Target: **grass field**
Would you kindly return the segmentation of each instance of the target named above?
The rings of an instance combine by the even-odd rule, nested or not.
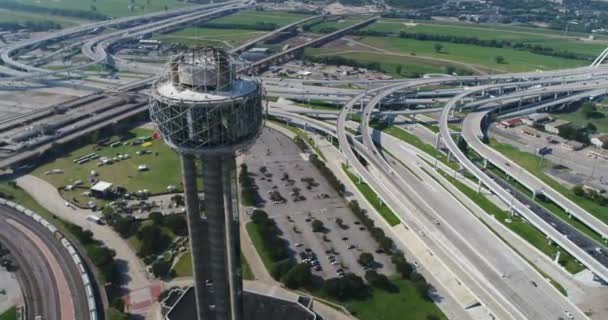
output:
[[[336,29],[334,30],[342,29],[360,22],[364,21],[366,19],[348,18],[347,19],[343,19],[324,22],[319,23],[314,25],[310,30],[310,32],[320,32],[324,30],[322,29]]]
[[[252,26],[252,27],[261,22],[268,23],[273,23],[278,26],[282,26],[308,17],[311,15],[282,12],[250,11],[241,11],[235,14],[211,21],[214,25],[231,24],[235,24],[247,26]]]
[[[404,319],[421,320],[428,319],[428,315],[435,315],[437,319],[448,319],[434,303],[421,298],[414,286],[409,280],[405,280],[398,277],[392,277],[391,280],[398,288],[398,292],[394,293],[379,289],[373,288],[372,295],[369,299],[359,301],[355,300],[345,304],[345,307],[359,319],[364,320],[400,320]]]
[[[577,260],[565,251],[558,247],[553,245],[549,245],[545,235],[519,216],[512,216],[507,212],[501,209],[483,195],[470,188],[450,175],[440,171],[443,176],[458,189],[473,201],[487,213],[495,217],[501,223],[510,229],[538,249],[553,259],[558,251],[561,251],[559,262],[570,272],[574,274],[579,272],[584,269]],[[507,222],[507,219],[511,219],[511,222]]]
[[[501,48],[481,47],[469,45],[430,41],[423,41],[408,39],[381,37],[363,37],[360,41],[368,45],[381,49],[397,53],[414,54],[418,56],[431,57],[436,59],[447,60],[475,65],[503,72],[512,72],[537,70],[546,70],[575,67],[584,65],[589,63],[587,61],[567,59],[534,54],[529,52],[516,50],[507,48]],[[505,62],[500,64],[495,61],[495,56],[504,56]],[[434,48],[436,43],[442,44],[443,48],[441,52],[436,52]]]
[[[176,273],[176,277],[192,277],[192,257],[189,251],[181,256],[179,260],[175,265],[173,269]],[[243,255],[241,255],[242,275],[244,280],[254,280],[254,276],[249,265],[247,261]]]
[[[598,133],[604,133],[608,134],[608,110],[605,108],[598,107],[598,111],[602,112],[604,116],[603,118],[595,119],[587,119],[583,113],[579,109],[575,111],[568,113],[552,113],[551,115],[556,118],[568,121],[575,125],[583,127],[589,123],[593,123],[597,127]]]
[[[193,28],[187,28],[172,33],[155,35],[153,38],[164,42],[179,43],[189,46],[197,46],[210,45],[229,48],[237,46],[249,40],[263,35],[266,32],[261,32],[249,30],[235,29],[219,29],[195,27]]]
[[[402,20],[388,19],[384,19],[363,29],[373,31],[397,33],[401,32],[414,33],[421,33],[433,35],[443,35],[461,37],[472,37],[485,40],[505,40],[513,42],[519,42],[545,46],[577,53],[592,55],[598,55],[606,46],[608,42],[604,40],[581,40],[581,36],[586,36],[588,35],[570,36],[564,36],[563,33],[553,32],[550,30],[540,29],[479,24],[449,23],[443,24],[439,22],[434,23],[424,22],[417,22],[413,24],[409,24]]]
[[[77,149],[66,155],[60,157],[35,169],[32,173],[59,188],[73,183],[78,180],[82,180],[84,188],[89,187],[88,178],[92,169],[98,173],[98,179],[110,182],[117,186],[122,186],[131,192],[146,189],[152,194],[165,192],[170,184],[180,187],[180,166],[179,159],[176,153],[164,144],[163,140],[153,140],[149,147],[125,145],[115,148],[109,146],[96,150],[96,144],[90,144]],[[72,163],[75,158],[86,155],[92,153],[96,153],[102,157],[114,157],[118,154],[129,154],[130,159],[120,161],[113,164],[99,167],[96,159],[80,165]],[[129,138],[124,140],[128,142],[133,141],[135,137],[149,136],[153,133],[151,130],[138,128],[129,131]],[[72,201],[74,196],[79,202],[88,199],[80,194],[86,190],[76,187],[73,191],[62,193],[65,198]],[[60,169],[64,170],[63,174],[45,175],[46,171]],[[144,163],[150,170],[141,172],[136,168]],[[135,152],[147,149],[151,154],[139,156]],[[111,141],[118,141],[119,137],[112,137]]]
[[[605,223],[608,223],[608,210],[604,207],[586,198],[578,196],[571,190],[554,180],[546,174],[544,173],[543,168],[553,165],[550,162],[545,160],[543,163],[543,167],[538,167],[538,158],[533,154],[522,151],[511,145],[498,143],[495,139],[491,139],[490,144],[493,148],[531,173],[553,188]]]
[[[140,15],[165,10],[165,7],[171,9],[190,5],[188,2],[175,0],[133,0],[133,5],[131,10],[129,7],[129,1],[123,0],[103,0],[99,1],[91,0],[16,0],[19,2],[31,5],[53,8],[64,9],[92,11],[92,6],[95,6],[97,12],[114,17],[118,17]]]
[[[0,320],[17,320],[17,311],[16,307],[11,307],[11,308],[4,312],[5,313],[0,314]]]
[[[401,221],[389,207],[385,205],[380,203],[377,195],[371,187],[364,182],[360,182],[357,176],[351,171],[345,167],[343,167],[344,172],[345,172],[351,181],[355,184],[357,188],[382,217],[392,226],[398,225]]]

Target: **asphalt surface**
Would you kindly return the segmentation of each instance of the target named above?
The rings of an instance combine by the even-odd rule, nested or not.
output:
[[[373,254],[378,272],[389,274],[395,273],[389,255],[375,252],[378,248],[376,242],[350,211],[346,203],[328,184],[325,179],[309,161],[299,148],[289,138],[274,130],[265,128],[254,146],[244,155],[249,171],[253,174],[261,196],[264,201],[263,208],[277,223],[282,232],[282,237],[288,241],[290,249],[296,260],[301,261],[300,253],[308,249],[315,253],[322,269],[312,273],[326,279],[336,277],[338,268],[363,276],[366,271],[356,262],[361,252],[369,252]],[[268,192],[278,190],[287,202],[280,204],[274,204],[270,201]],[[313,232],[311,224],[314,219],[322,221],[325,227],[325,233]],[[290,194],[293,188],[299,188],[304,200],[294,201]],[[305,183],[300,180],[311,176],[318,185],[308,190]],[[292,184],[282,180],[283,173],[288,173]],[[262,166],[266,167],[268,177],[264,177],[259,170]],[[336,222],[337,217],[342,219],[344,228],[339,227]],[[333,256],[338,264],[331,265],[328,256]]]
[[[58,320],[89,319],[89,312],[86,292],[77,266],[73,262],[72,258],[68,252],[54,236],[44,227],[30,218],[10,208],[0,206],[0,241],[9,248],[19,267],[18,278],[23,291],[28,312],[27,319],[34,319],[37,315],[46,320]]]

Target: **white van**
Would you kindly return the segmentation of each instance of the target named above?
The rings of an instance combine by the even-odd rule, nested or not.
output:
[[[93,215],[88,215],[86,219],[99,225],[102,225],[103,223],[101,218],[97,216]]]

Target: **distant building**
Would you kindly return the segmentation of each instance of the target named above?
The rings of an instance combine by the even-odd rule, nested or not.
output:
[[[555,134],[559,134],[559,128],[570,124],[570,122],[568,121],[558,119],[554,121],[546,123],[544,126],[544,130],[549,133]]]
[[[598,148],[601,148],[608,149],[608,135],[606,134],[602,135],[599,135],[591,138],[590,140],[591,144]]]
[[[148,39],[143,39],[139,40],[139,45],[138,47],[142,49],[150,49],[155,50],[159,49],[162,43],[162,42],[158,40]]]
[[[586,145],[583,143],[576,141],[571,140],[562,143],[562,147],[567,150],[571,151],[575,151],[583,149]]]
[[[522,124],[523,122],[521,118],[511,118],[513,119],[508,119],[500,121],[499,125],[503,126],[505,128],[510,128],[518,126]]]
[[[550,116],[546,113],[535,113],[529,115],[523,119],[522,120],[524,124],[532,126],[539,123],[543,123],[547,122],[551,120]]]
[[[103,181],[99,181],[90,188],[91,194],[93,196],[99,198],[104,198],[109,196],[112,192],[112,183]]]

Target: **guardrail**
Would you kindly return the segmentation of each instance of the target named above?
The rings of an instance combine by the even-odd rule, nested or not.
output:
[[[78,268],[84,285],[87,296],[90,320],[98,320],[98,313],[93,289],[90,278],[84,266],[84,264],[80,256],[72,244],[55,226],[39,215],[32,211],[16,203],[4,199],[0,199],[0,205],[4,205],[28,216],[51,232],[61,243],[62,245],[71,256],[75,264]]]

